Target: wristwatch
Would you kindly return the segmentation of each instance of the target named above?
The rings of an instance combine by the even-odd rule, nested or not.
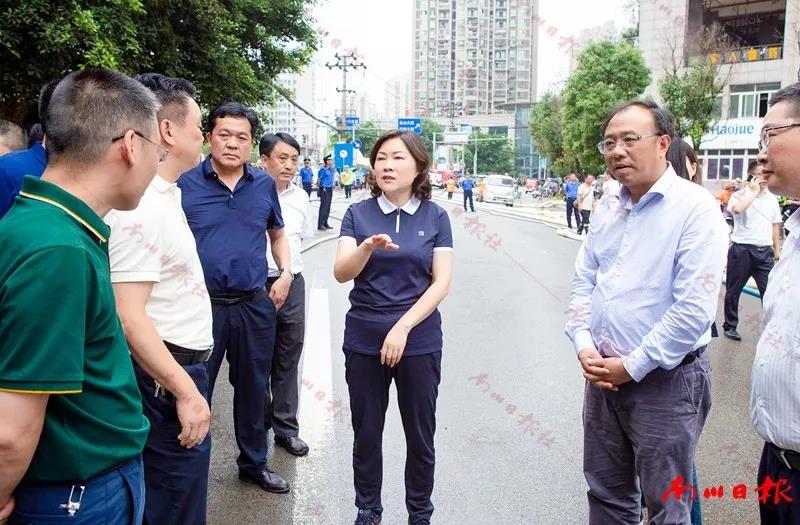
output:
[[[289,269],[283,268],[279,268],[280,276],[281,276],[285,273],[287,273],[292,281],[294,280],[294,276]]]

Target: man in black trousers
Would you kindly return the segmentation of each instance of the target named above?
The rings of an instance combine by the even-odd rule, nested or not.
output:
[[[333,188],[336,172],[332,165],[332,157],[329,155],[324,158],[324,166],[318,172],[318,180],[320,201],[320,205],[318,221],[318,230],[328,230],[333,228],[328,223],[331,205]]]

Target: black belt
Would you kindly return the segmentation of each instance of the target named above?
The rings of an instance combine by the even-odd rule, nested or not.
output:
[[[179,365],[184,366],[208,362],[213,351],[213,346],[207,350],[201,351],[188,349],[167,341],[163,341],[166,347]]]
[[[792,450],[782,449],[772,444],[773,451],[781,463],[790,469],[800,471],[800,453]]]
[[[697,359],[701,357],[701,356],[705,351],[707,347],[705,345],[687,354],[684,358],[679,365],[680,366],[692,363]]]
[[[267,282],[267,284],[272,284],[277,281],[280,277],[281,276],[275,276],[271,277],[268,277]],[[295,274],[291,274],[293,275],[293,279],[296,279],[302,276],[302,272],[299,272]]]
[[[233,305],[249,301],[255,298],[263,289],[257,289],[253,291],[242,293],[234,293],[219,295],[210,295],[210,300],[212,304],[225,305]]]

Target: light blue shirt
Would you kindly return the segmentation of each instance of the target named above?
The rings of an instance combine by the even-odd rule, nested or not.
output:
[[[604,356],[622,358],[623,366],[637,383],[655,368],[674,369],[687,354],[711,341],[710,326],[716,315],[720,284],[728,247],[726,227],[717,203],[707,190],[676,175],[669,164],[667,170],[635,205],[627,188],[622,187],[619,197],[605,200],[593,214],[588,236],[577,256],[567,316],[566,333],[573,343],[577,353],[586,348],[595,348]]]

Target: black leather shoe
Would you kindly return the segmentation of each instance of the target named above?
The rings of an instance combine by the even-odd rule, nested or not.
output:
[[[728,329],[724,330],[724,335],[728,338],[736,341],[740,341],[741,340],[741,336],[740,335],[735,328],[730,328],[732,329]]]
[[[329,226],[325,226],[324,229],[329,230],[335,229],[334,228],[328,225]]]
[[[276,436],[275,441],[276,444],[286,449],[290,453],[296,456],[306,456],[309,452],[309,447],[303,440],[295,436],[285,437],[287,438]]]
[[[381,515],[376,513],[371,510],[367,510],[359,509],[354,525],[381,525]]]
[[[290,489],[288,482],[283,477],[268,470],[263,471],[257,475],[253,475],[241,470],[239,472],[239,479],[257,485],[265,491],[275,493],[287,493]]]

